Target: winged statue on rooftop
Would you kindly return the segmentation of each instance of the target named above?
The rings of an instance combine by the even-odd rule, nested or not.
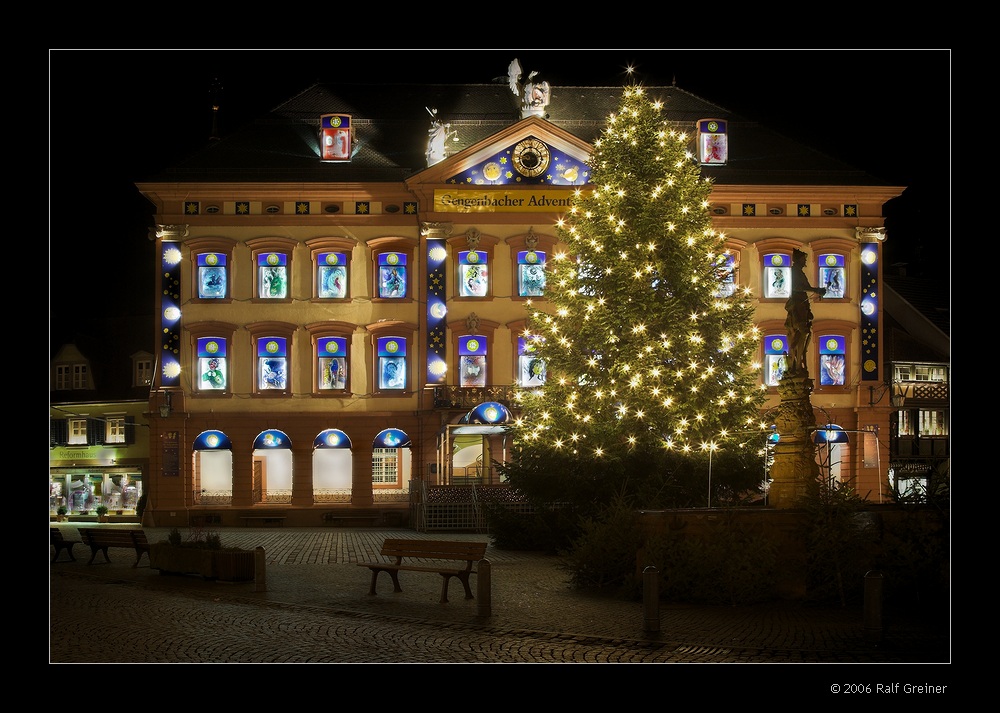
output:
[[[532,115],[544,117],[550,96],[550,86],[548,82],[538,78],[538,71],[532,71],[528,74],[527,78],[522,84],[521,79],[523,72],[519,61],[516,57],[510,64],[508,70],[508,80],[511,92],[521,100],[521,111],[522,119]]]

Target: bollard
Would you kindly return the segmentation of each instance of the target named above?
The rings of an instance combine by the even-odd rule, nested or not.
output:
[[[644,621],[644,632],[658,632],[660,628],[659,601],[659,575],[656,566],[646,566],[643,571],[643,599]]]
[[[883,634],[882,610],[883,606],[883,576],[881,572],[876,570],[871,570],[865,574],[864,583],[864,631],[866,640],[876,643],[882,642]]]
[[[254,571],[255,577],[255,592],[261,592],[266,591],[265,551],[263,547],[255,547]]]
[[[478,562],[477,576],[478,616],[487,617],[491,616],[492,597],[491,596],[491,564],[488,559],[483,559]]]

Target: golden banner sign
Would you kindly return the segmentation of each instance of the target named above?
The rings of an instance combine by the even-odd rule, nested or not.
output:
[[[457,189],[453,190],[434,190],[434,212],[467,213],[475,212],[492,213],[531,212],[565,212],[571,207],[575,189],[514,190],[502,189]]]

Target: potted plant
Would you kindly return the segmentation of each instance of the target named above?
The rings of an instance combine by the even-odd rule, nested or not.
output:
[[[167,540],[151,544],[150,552],[150,568],[159,569],[161,573],[199,575],[207,579],[226,581],[252,581],[255,576],[255,554],[253,550],[223,547],[219,534],[201,531],[193,532],[187,541],[183,541],[180,532],[177,528],[173,528],[168,535]]]
[[[97,514],[98,518],[98,522],[108,522],[109,519],[107,514],[108,510],[107,506],[102,504],[97,506],[95,510]]]
[[[57,521],[62,522],[66,521],[67,517],[67,508],[64,506],[59,506],[57,509]]]

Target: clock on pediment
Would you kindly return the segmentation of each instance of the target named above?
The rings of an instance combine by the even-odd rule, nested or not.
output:
[[[519,174],[531,178],[536,177],[546,170],[549,164],[550,154],[548,147],[542,142],[534,138],[529,138],[516,143],[512,153],[512,160],[514,168]]]

